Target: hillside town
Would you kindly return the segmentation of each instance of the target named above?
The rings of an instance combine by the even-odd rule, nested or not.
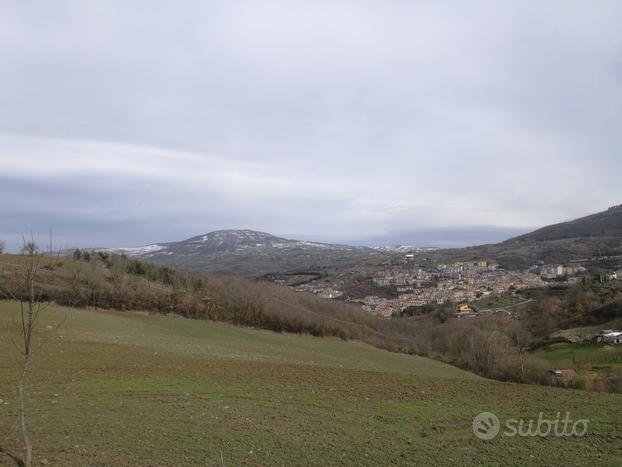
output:
[[[325,282],[321,285],[313,282],[296,287],[297,291],[314,293],[323,298],[332,299],[343,299],[360,304],[364,311],[387,318],[398,315],[405,310],[428,305],[455,304],[457,317],[473,317],[478,315],[466,304],[489,297],[496,297],[526,289],[541,288],[553,284],[577,282],[586,270],[581,264],[555,265],[545,264],[535,265],[524,271],[515,271],[505,270],[497,262],[484,260],[440,264],[435,267],[424,267],[413,261],[413,255],[405,255],[402,264],[391,265],[375,272],[366,280],[378,293],[360,297],[349,297],[339,287],[344,281]],[[622,278],[622,270],[609,275],[611,280]],[[379,293],[388,290],[393,292],[394,297],[387,297],[387,293]]]
[[[390,317],[410,307],[418,306],[468,303],[489,296],[498,296],[510,291],[517,291],[529,288],[545,287],[546,283],[539,273],[532,271],[523,272],[502,270],[497,262],[482,261],[458,262],[449,265],[441,264],[431,271],[426,271],[416,265],[411,271],[390,269],[378,272],[372,280],[377,287],[395,286],[399,295],[396,299],[384,299],[374,296],[366,297],[363,301],[363,310],[385,317]]]

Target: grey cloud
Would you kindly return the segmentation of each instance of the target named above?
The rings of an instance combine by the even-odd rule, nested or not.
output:
[[[0,236],[14,238],[30,224],[55,222],[71,243],[90,243],[88,231],[108,232],[103,239],[114,245],[174,239],[221,227],[247,227],[302,236],[358,240],[395,232],[486,225],[507,229],[523,229],[586,214],[620,202],[622,126],[622,5],[618,2],[559,1],[545,2],[276,1],[106,2],[80,0],[33,4],[11,0],[0,5],[0,50],[4,66],[0,79],[0,192],[3,198]],[[54,200],[54,206],[42,209],[40,200]]]

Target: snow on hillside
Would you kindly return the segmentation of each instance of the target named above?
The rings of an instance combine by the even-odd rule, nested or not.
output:
[[[140,247],[131,247],[111,248],[103,249],[99,251],[105,251],[111,253],[121,254],[125,254],[129,256],[142,256],[164,250],[167,248],[163,245],[153,244]]]
[[[199,257],[206,257],[228,255],[243,255],[264,254],[270,250],[282,250],[283,254],[288,254],[289,251],[302,250],[312,253],[317,250],[330,251],[353,251],[363,248],[344,245],[337,245],[308,241],[295,240],[277,237],[268,233],[249,230],[219,230],[187,239],[182,241],[162,244],[154,244],[138,247],[110,248],[97,249],[105,252],[123,254],[134,257],[146,257],[151,258],[174,255],[184,257],[194,256]]]

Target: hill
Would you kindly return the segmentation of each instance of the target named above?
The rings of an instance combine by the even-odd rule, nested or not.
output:
[[[530,233],[510,239],[506,242],[537,242],[587,237],[603,238],[614,237],[622,238],[622,205],[618,205],[610,208],[606,211],[591,215],[582,218],[545,227]]]
[[[266,233],[245,229],[247,230],[220,230],[197,236],[179,242],[159,243],[136,248],[128,248],[106,249],[106,251],[121,253],[151,261],[157,264],[175,266],[215,273],[257,277],[270,273],[312,270],[319,270],[326,266],[335,264],[350,265],[376,252],[370,248],[286,239]]]
[[[501,243],[476,246],[459,249],[441,250],[432,256],[438,261],[473,260],[481,258],[496,260],[508,269],[523,269],[539,262],[550,264],[581,261],[594,270],[619,268],[622,252],[622,206],[615,206],[605,211],[575,220],[545,227],[530,233],[509,239]]]
[[[524,465],[584,465],[596,461],[600,465],[619,465],[622,455],[619,439],[622,416],[618,395],[501,383],[482,379],[440,363],[412,356],[393,354],[358,343],[278,334],[171,316],[51,307],[44,312],[37,337],[41,343],[34,358],[29,387],[31,425],[35,430],[35,460],[47,459],[49,465],[147,466],[200,465],[499,465],[511,453],[512,463]],[[0,465],[15,465],[6,454],[20,455],[21,445],[18,431],[12,430],[17,414],[17,356],[12,341],[14,303],[0,301],[0,395],[3,409],[0,413]],[[497,437],[491,441],[478,440],[472,433],[472,418],[484,410],[497,414],[501,420],[514,419],[537,420],[539,411],[549,418],[568,412],[573,420],[590,419],[587,437]],[[61,328],[55,326],[66,317]]]

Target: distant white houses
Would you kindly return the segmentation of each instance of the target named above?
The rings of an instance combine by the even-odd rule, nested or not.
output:
[[[616,345],[622,344],[622,332],[614,330],[603,330],[599,335],[595,336],[594,341],[600,343],[604,343]]]
[[[587,271],[585,270],[587,269],[579,264],[566,265],[568,266],[560,265],[544,265],[540,267],[540,274],[543,279],[551,279],[560,278],[566,276],[574,276],[579,273]]]

